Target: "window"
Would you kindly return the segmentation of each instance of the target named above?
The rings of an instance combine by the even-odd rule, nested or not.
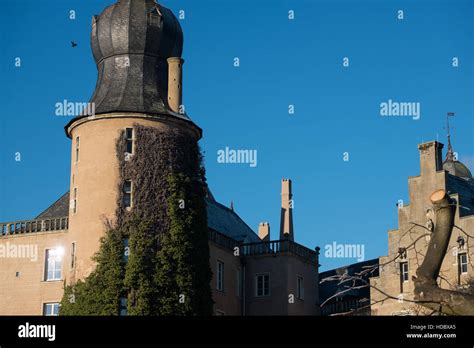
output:
[[[216,289],[220,291],[224,291],[224,263],[221,261],[217,261],[217,279]]]
[[[409,279],[409,275],[408,262],[401,262],[400,265],[400,269],[401,281],[403,282],[407,282]]]
[[[131,208],[132,204],[132,184],[131,180],[125,180],[124,184],[123,185],[123,204],[125,208]]]
[[[403,284],[409,280],[409,273],[408,262],[404,261],[399,263],[400,271],[400,292],[402,293],[404,292],[404,288]]]
[[[161,14],[157,8],[154,8],[148,13],[147,22],[148,25],[160,27],[161,25]]]
[[[121,299],[120,297],[119,312],[120,310],[119,315],[122,316],[126,316],[128,315],[127,304],[127,298],[123,297]]]
[[[242,273],[241,269],[238,269],[236,273],[236,293],[238,297],[241,297],[242,295],[242,285],[241,281]]]
[[[468,264],[467,253],[459,253],[458,256],[458,262],[459,274],[464,274],[468,272]]]
[[[74,188],[73,193],[73,204],[72,209],[73,207],[73,212],[74,214],[77,213],[77,199],[78,189],[76,188]]]
[[[129,254],[129,239],[124,239],[123,242],[124,247],[123,260],[124,262],[128,262]]]
[[[63,254],[63,250],[60,248],[56,249],[50,249],[46,250],[46,258],[45,277],[46,281],[61,280],[61,271]]]
[[[303,277],[299,276],[297,276],[297,286],[296,297],[299,299],[303,300],[304,298],[304,282]]]
[[[134,129],[132,128],[126,128],[126,152],[130,154],[133,154],[134,146]]]
[[[76,242],[72,242],[71,245],[71,269],[75,268],[75,264],[76,250]]]
[[[269,274],[260,274],[256,275],[256,295],[257,297],[268,296],[270,295],[270,278]]]
[[[43,315],[46,316],[58,316],[59,314],[59,303],[45,303],[43,306]]]
[[[78,162],[79,160],[79,150],[80,140],[79,136],[76,137],[75,150],[75,162]]]

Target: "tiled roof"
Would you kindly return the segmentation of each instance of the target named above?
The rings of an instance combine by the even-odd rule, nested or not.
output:
[[[238,241],[247,242],[258,242],[260,240],[253,230],[232,210],[217,202],[211,196],[207,198],[206,197],[208,221],[208,227],[213,230],[223,234]],[[54,203],[39,215],[35,219],[45,219],[68,216],[69,214],[69,192],[67,192]]]

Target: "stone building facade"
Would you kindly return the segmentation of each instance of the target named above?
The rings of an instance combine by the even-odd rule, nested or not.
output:
[[[70,121],[65,127],[66,134],[71,140],[71,162],[70,191],[33,220],[0,223],[0,245],[12,251],[11,256],[0,258],[0,315],[53,315],[58,313],[64,286],[89,276],[95,265],[91,258],[98,250],[108,222],[116,220],[117,202],[127,202],[127,208],[133,209],[134,182],[122,182],[116,144],[123,138],[127,150],[124,154],[125,162],[133,157],[137,140],[136,127],[146,127],[164,132],[178,132],[188,138],[190,142],[198,142],[203,132],[182,109],[182,57],[183,34],[178,20],[170,10],[152,0],[119,0],[92,19],[91,46],[98,70],[98,81],[90,103],[94,103],[95,115],[81,114]],[[271,241],[269,224],[260,224],[258,235],[232,210],[217,202],[209,191],[206,199],[209,231],[210,264],[213,275],[211,283],[215,315],[318,315],[318,250],[312,250],[294,242],[291,181],[286,179],[282,183],[281,235],[279,239]],[[30,250],[33,257],[19,257],[19,249]]]
[[[413,301],[414,284],[412,278],[423,261],[433,227],[434,218],[429,197],[435,190],[444,189],[456,203],[455,226],[453,230],[447,253],[442,264],[438,285],[443,288],[461,291],[473,291],[472,282],[474,275],[474,247],[473,243],[474,229],[474,181],[469,170],[464,164],[457,160],[457,156],[451,145],[451,140],[448,135],[448,148],[444,162],[442,158],[443,144],[433,141],[418,145],[420,156],[420,175],[408,177],[409,205],[400,201],[398,205],[398,229],[388,231],[388,255],[379,258],[380,270],[380,276],[371,278],[371,307],[372,315],[422,315],[431,312]]]

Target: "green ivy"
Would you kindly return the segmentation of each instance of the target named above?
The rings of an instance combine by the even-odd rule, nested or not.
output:
[[[120,230],[112,229],[106,232],[105,236],[101,238],[101,246],[98,253],[95,255],[94,260],[97,264],[95,270],[87,277],[85,281],[79,281],[73,285],[66,286],[61,304],[60,315],[119,315],[119,300],[124,292],[123,282],[124,272],[124,267],[123,256],[124,252],[123,243],[123,236]]]
[[[109,229],[101,240],[100,248],[94,259],[97,264],[96,268],[87,278],[66,287],[61,305],[61,315],[118,315],[120,311],[119,304],[121,297],[128,297],[128,315],[211,315],[213,305],[210,284],[212,275],[209,263],[208,231],[205,198],[206,181],[202,158],[197,142],[186,133],[178,131],[164,131],[154,128],[135,125],[136,139],[135,154],[129,162],[124,160],[124,131],[117,143],[117,155],[121,179],[130,179],[134,184],[133,207],[130,213],[122,205],[121,198],[118,202],[116,227]],[[124,262],[124,239],[128,239],[129,251],[128,262]],[[117,190],[121,193],[121,182]]]

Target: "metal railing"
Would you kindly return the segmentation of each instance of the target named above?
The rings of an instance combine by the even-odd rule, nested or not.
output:
[[[62,217],[58,218],[33,220],[18,221],[12,222],[0,223],[0,237],[6,236],[39,232],[57,231],[66,230],[68,229],[68,217]]]

